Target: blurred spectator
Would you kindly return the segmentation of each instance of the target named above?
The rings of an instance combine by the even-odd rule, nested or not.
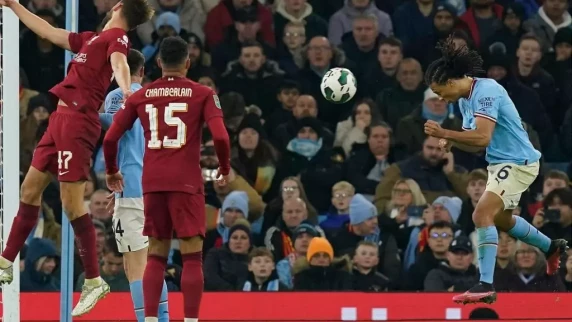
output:
[[[249,212],[248,205],[248,196],[245,192],[239,191],[233,191],[226,196],[223,201],[216,229],[209,229],[207,231],[203,245],[203,253],[206,255],[211,248],[218,248],[228,243],[230,236],[230,229],[237,220],[242,219],[248,219]]]
[[[20,278],[20,292],[50,292],[59,291],[60,287],[58,280],[59,280],[55,273],[60,259],[57,253],[56,246],[52,240],[40,238],[34,238],[29,242],[25,256],[25,260],[24,269],[21,273]]]
[[[298,124],[301,119],[308,118],[318,118],[318,110],[315,98],[310,95],[301,95],[297,97],[295,104],[291,110],[291,114],[285,117],[280,125],[275,130],[273,138],[274,146],[282,152],[286,149],[290,141],[297,136],[298,130]],[[321,125],[320,130],[323,138],[323,142],[326,146],[331,147],[333,143],[334,137],[330,130]]]
[[[264,195],[270,187],[276,170],[276,164],[278,156],[274,148],[268,143],[259,117],[251,113],[246,115],[238,129],[238,145],[234,147],[231,152],[231,163],[236,172],[249,182],[249,183],[260,195]]]
[[[384,176],[376,188],[375,201],[377,209],[381,212],[385,209],[385,204],[391,199],[391,187],[393,187],[399,178],[411,178],[418,184],[428,202],[432,202],[439,196],[450,196],[457,195],[462,197],[466,197],[466,188],[468,177],[467,171],[463,168],[455,164],[452,152],[445,153],[438,145],[438,139],[433,137],[427,137],[424,142],[422,152],[390,166],[385,172]]]
[[[337,254],[351,254],[355,249],[360,241],[369,241],[378,245],[378,254],[380,261],[377,267],[377,270],[393,281],[397,281],[401,274],[401,268],[398,248],[394,237],[389,233],[381,230],[379,226],[377,212],[374,205],[370,202],[362,195],[356,194],[351,200],[349,209],[350,221],[336,235],[331,238],[332,244]]]
[[[303,67],[298,74],[298,79],[302,87],[303,92],[315,98],[317,101],[320,118],[327,126],[332,127],[340,121],[348,116],[351,109],[350,103],[340,104],[335,104],[327,101],[323,96],[320,89],[321,79],[329,69],[336,67],[343,67],[353,69],[353,64],[348,61],[344,52],[330,43],[326,37],[313,37],[301,52],[302,57]]]
[[[393,35],[393,28],[391,18],[388,14],[378,9],[373,0],[346,0],[344,7],[331,16],[329,23],[328,33],[328,37],[331,43],[335,45],[340,45],[345,34],[355,29],[355,18],[359,16],[365,17],[366,16],[372,17],[375,21],[375,35],[372,37],[375,39],[379,33],[383,34],[385,37]]]
[[[97,219],[92,219],[93,223],[96,233],[96,247],[98,255],[98,258],[101,260],[104,254],[105,250],[106,243],[107,237],[107,231],[108,231],[105,225],[101,221]],[[79,283],[76,285],[83,285],[83,283]]]
[[[495,270],[495,277],[498,274],[504,274],[503,271],[506,273],[507,271],[514,270],[513,264],[511,260],[514,256],[516,251],[517,239],[511,236],[505,232],[499,231],[499,241],[497,251]],[[475,259],[473,263],[477,262]]]
[[[433,33],[433,21],[437,6],[434,0],[418,0],[414,1],[405,1],[396,9],[393,15],[394,26],[395,32],[395,36],[400,39],[403,44],[404,51],[408,53],[412,51],[410,48],[414,47],[416,42],[432,37]]]
[[[571,243],[572,243],[572,190],[569,188],[557,188],[550,192],[543,200],[543,208],[540,208],[536,213],[533,219],[532,224],[544,234],[548,236],[552,239],[564,239]]]
[[[386,231],[394,236],[397,242],[398,247],[402,252],[407,246],[412,230],[416,227],[424,223],[424,219],[423,214],[427,206],[427,202],[418,185],[413,179],[399,179],[392,188],[391,196],[391,200],[387,203],[386,208],[382,210],[379,219],[381,227]]]
[[[27,29],[22,36],[20,44],[21,56],[20,66],[23,68],[29,78],[30,83],[30,87],[41,92],[46,92],[59,82],[63,80],[64,74],[64,62],[62,58],[64,55],[64,50],[49,41],[38,36]],[[37,15],[53,26],[57,26],[57,19],[53,11],[44,9],[36,12]]]
[[[521,38],[517,53],[518,60],[517,67],[515,71],[518,78],[523,84],[535,90],[542,100],[542,102],[550,118],[554,128],[558,128],[562,121],[563,114],[560,107],[556,106],[558,100],[554,78],[538,64],[542,57],[540,42],[536,36],[527,34]]]
[[[406,58],[400,62],[397,71],[396,77],[398,84],[393,87],[385,89],[377,95],[376,100],[377,105],[380,109],[383,120],[389,124],[391,128],[395,129],[400,119],[408,115],[422,104],[426,87],[422,82],[423,78],[423,74],[421,66],[418,61],[411,58]]]
[[[240,281],[236,290],[240,290],[249,292],[254,291],[254,292],[261,291],[263,292],[268,291],[278,291],[287,289],[286,285],[282,284],[279,280],[275,267],[275,263],[271,252],[267,249],[263,247],[258,247],[251,250],[248,257],[248,270],[249,272],[245,280]]]
[[[164,38],[180,35],[182,30],[179,16],[175,13],[169,11],[159,14],[155,20],[155,28],[152,37],[153,41],[142,49],[142,53],[143,53],[147,62],[146,68],[148,72],[152,70],[151,66],[156,64],[156,60],[155,58],[158,52],[160,44]]]
[[[210,291],[224,291],[235,290],[239,280],[246,278],[248,271],[248,254],[252,246],[252,238],[249,223],[245,220],[239,218],[229,230],[229,239],[221,248],[211,248],[207,253],[204,263],[205,290]]]
[[[225,127],[227,128],[232,143],[235,138],[237,129],[241,123],[243,118],[246,114],[246,104],[243,96],[241,93],[233,92],[229,92],[221,95],[220,100],[223,112],[224,118]]]
[[[499,315],[493,310],[489,308],[483,308],[485,307],[481,308],[477,308],[471,311],[469,315],[469,320],[497,320],[499,319]]]
[[[107,208],[109,201],[108,197],[110,193],[109,191],[102,189],[94,191],[90,198],[89,209],[89,213],[93,219],[97,219],[107,226],[111,226],[111,220],[112,216],[110,212]]]
[[[273,254],[273,255],[278,261],[286,257],[295,251],[293,247],[293,233],[308,217],[307,207],[303,200],[299,198],[284,200],[282,214],[281,218],[277,221],[275,226],[271,227],[266,233],[264,240],[265,245]],[[322,237],[324,235],[323,231],[316,225],[312,224]]]
[[[543,253],[537,248],[519,241],[516,250],[515,254],[512,259],[514,269],[509,271],[503,271],[495,275],[495,286],[497,291],[516,292],[560,292],[565,291],[565,287],[559,275],[547,275],[546,270],[546,260]]]
[[[27,76],[25,71],[20,67],[19,74],[19,102],[20,120],[26,118],[28,114],[29,102],[31,98],[36,96],[39,94],[37,91],[30,89],[30,84]]]
[[[346,120],[339,122],[336,127],[334,146],[338,146],[342,147],[346,155],[349,155],[353,148],[354,144],[364,144],[368,139],[365,133],[366,128],[370,127],[371,124],[377,124],[381,119],[378,108],[372,100],[367,98],[356,102],[352,111],[352,115]]]
[[[509,64],[515,60],[516,56],[516,52],[521,38],[525,32],[523,25],[525,18],[525,8],[521,3],[513,2],[503,9],[502,26],[495,31],[482,46],[485,51],[492,52],[501,51],[507,58]]]
[[[48,97],[40,93],[39,95],[32,97],[29,102],[26,118],[21,119],[20,124],[20,171],[27,172],[31,164],[33,153],[37,143],[36,134],[42,123],[47,121],[52,110],[51,103]]]
[[[358,245],[352,257],[353,269],[352,268],[353,291],[371,292],[377,292],[388,291],[391,287],[391,281],[385,276],[376,270],[376,267],[379,262],[378,249],[377,245],[374,243],[366,241],[361,241]]]
[[[459,236],[452,241],[447,252],[447,261],[441,263],[439,267],[430,271],[425,279],[424,286],[424,291],[429,292],[449,291],[450,292],[463,292],[471,288],[474,284],[478,282],[478,276],[476,267],[472,264],[473,260],[473,245],[469,238],[465,236]]]
[[[410,114],[400,120],[396,128],[396,140],[407,147],[408,154],[413,154],[421,149],[426,136],[423,130],[423,126],[428,119],[439,123],[442,128],[458,131],[461,131],[462,121],[453,114],[447,103],[443,100],[428,87],[424,93],[423,103]]]
[[[565,267],[564,282],[567,291],[572,291],[572,251],[568,250],[570,251],[567,251],[567,258],[565,263]]]
[[[307,253],[309,244],[312,238],[321,236],[315,227],[307,222],[303,222],[293,231],[292,240],[294,251],[286,257],[276,263],[276,268],[280,282],[285,285],[290,289],[293,287],[293,283],[292,270],[297,260],[301,258],[305,258]]]
[[[219,94],[219,90],[216,84],[216,78],[214,74],[212,73],[205,73],[198,78],[197,82],[212,89],[215,93]],[[192,68],[188,71],[192,73]],[[193,77],[195,76],[191,76],[187,75],[187,77]]]
[[[475,230],[475,226],[473,222],[472,215],[477,204],[485,190],[488,176],[486,169],[475,169],[468,174],[467,192],[468,198],[464,199],[463,201],[461,213],[457,221],[458,226],[464,234],[468,236]]]
[[[155,20],[162,14],[166,12],[174,12],[179,16],[181,28],[198,36],[203,42],[205,38],[203,28],[206,21],[208,12],[220,2],[216,0],[149,0],[149,2],[154,8],[156,12]],[[138,27],[137,32],[144,44],[150,44],[152,41],[152,35],[154,28],[155,21],[152,20]]]
[[[358,75],[358,78],[366,73],[368,66],[372,64],[377,60],[379,43],[385,36],[379,33],[379,29],[377,17],[370,14],[354,16],[352,22],[352,28],[351,32],[345,34],[342,38],[341,48],[346,54],[349,59],[354,62],[359,62],[353,72]],[[351,0],[355,2],[359,0]]]
[[[545,53],[553,50],[552,46],[556,32],[562,28],[570,27],[572,23],[572,18],[568,12],[567,12],[569,4],[567,0],[545,0],[542,5],[538,10],[538,13],[525,22],[524,27],[525,29],[534,33],[540,40],[542,51]]]
[[[349,205],[351,200],[355,194],[355,188],[349,183],[345,181],[341,181],[332,186],[331,201],[331,205],[329,211],[320,215],[320,226],[326,234],[335,233],[345,225],[349,220]]]
[[[301,258],[295,263],[294,270],[294,290],[301,291],[343,291],[352,289],[352,279],[350,274],[351,268],[351,260],[346,256],[339,258],[334,258],[334,252],[331,245],[326,238],[319,237],[315,237],[310,242],[307,253],[306,258]]]
[[[263,41],[273,46],[275,43],[272,21],[272,12],[256,0],[223,0],[208,13],[206,23],[204,28],[206,36],[207,45],[212,49],[223,42],[225,38],[225,34],[237,23],[242,25],[246,20],[241,19],[241,15],[240,11],[254,12],[255,20],[259,25],[254,28],[254,26],[248,26],[249,29],[253,29],[260,30]]]
[[[242,46],[238,60],[230,62],[226,67],[221,79],[221,92],[227,92],[232,91],[241,93],[243,96],[247,105],[256,105],[261,109],[263,115],[270,115],[276,105],[276,88],[280,85],[285,72],[281,70],[276,62],[268,59],[261,44],[254,42],[244,42]]]
[[[285,25],[281,43],[277,53],[277,60],[281,69],[285,71],[288,76],[295,78],[300,69],[303,67],[302,56],[302,51],[307,39],[303,23],[292,23],[290,22]]]
[[[554,53],[547,55],[546,64],[546,69],[554,78],[557,86],[560,92],[560,100],[558,103],[563,111],[569,108],[572,101],[572,27],[568,28],[561,28],[556,32],[553,43]]]
[[[277,95],[278,106],[272,109],[272,112],[264,116],[264,128],[266,133],[270,138],[274,137],[278,126],[284,122],[284,121],[292,118],[292,112],[294,107],[296,106],[297,100],[300,94],[300,86],[296,82],[289,80],[283,80],[281,84],[278,86]]]
[[[129,286],[129,282],[125,274],[123,259],[123,254],[118,251],[116,242],[114,238],[108,238],[105,243],[104,253],[100,269],[100,275],[104,281],[108,283],[113,292],[127,292],[130,290]],[[76,291],[80,291],[85,279],[85,275],[83,272],[79,277],[77,283]]]
[[[416,291],[420,291],[424,289],[424,282],[428,274],[431,270],[439,268],[441,264],[445,262],[447,258],[447,252],[454,236],[453,233],[453,226],[449,223],[445,221],[437,221],[428,226],[429,237],[428,240],[428,247],[418,254],[413,264],[409,267],[405,267],[407,271],[406,277],[402,283],[405,290]]]
[[[365,128],[365,134],[367,139],[367,143],[358,148],[354,143],[354,148],[346,163],[346,175],[351,183],[355,186],[357,192],[362,194],[372,201],[377,186],[383,177],[388,167],[401,156],[399,155],[391,144],[392,138],[392,132],[390,127],[384,122],[376,122]]]
[[[340,160],[334,158],[334,153],[330,147],[325,141],[323,127],[321,123],[318,119],[311,117],[306,117],[298,120],[297,125],[297,135],[289,141],[285,151],[282,155],[282,159],[278,166],[274,181],[274,186],[284,178],[290,176],[299,176],[300,180],[307,190],[307,195],[309,200],[319,213],[327,211],[330,204],[330,200],[329,191],[334,184],[342,179],[343,174]]]
[[[60,4],[58,0],[29,0],[27,7],[32,13],[38,14],[38,12],[45,10],[51,12],[56,19],[56,24],[59,26],[63,26],[65,21],[65,13],[64,7]]]
[[[366,89],[358,88],[358,91],[365,91],[365,95],[374,98],[384,89],[397,85],[397,81],[395,77],[398,67],[403,57],[403,50],[401,41],[395,37],[391,36],[380,41],[380,44],[378,48],[377,61],[371,64],[363,77],[365,79],[369,80]]]
[[[34,238],[40,238],[52,241],[57,249],[60,249],[61,245],[61,226],[56,220],[53,210],[43,201],[39,213],[39,217],[38,221],[36,225],[28,237],[27,241],[28,245]]]
[[[537,202],[531,202],[528,206],[528,213],[531,215],[535,215],[543,206],[543,199],[551,192],[556,189],[565,188],[569,186],[570,180],[568,176],[565,172],[557,170],[548,170],[543,176],[543,182],[542,191],[540,195],[536,197]]]
[[[481,48],[482,45],[487,44],[490,37],[494,34],[496,30],[501,28],[502,24],[501,20],[503,15],[503,7],[499,4],[495,3],[495,0],[470,0],[470,7],[460,18],[468,27],[471,37],[474,42],[476,48]]]
[[[560,141],[562,148],[563,152],[568,158],[572,158],[572,136],[568,134],[572,133],[572,104],[566,114],[561,128]],[[572,175],[572,167],[569,167],[568,174],[569,172],[569,176]]]
[[[274,31],[276,38],[276,44],[279,49],[284,45],[285,41],[283,43],[283,35],[285,35],[285,30],[288,23],[295,23],[304,26],[304,33],[308,40],[316,36],[327,36],[328,30],[328,22],[313,12],[312,5],[305,0],[278,0],[277,3],[274,15]]]

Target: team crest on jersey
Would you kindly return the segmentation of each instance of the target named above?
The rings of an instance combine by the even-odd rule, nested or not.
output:
[[[221,109],[221,106],[220,101],[218,97],[218,95],[214,94],[213,97],[215,105],[218,109]]]
[[[125,35],[121,38],[117,38],[117,42],[118,42],[125,46],[126,47],[128,47],[129,40],[127,36]]]

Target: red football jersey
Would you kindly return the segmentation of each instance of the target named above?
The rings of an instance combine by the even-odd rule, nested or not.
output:
[[[212,118],[223,116],[219,100],[215,92],[210,88],[194,82],[186,78],[172,77],[163,77],[149,84],[136,92],[130,97],[115,116],[114,121],[119,127],[127,129],[139,118],[144,130],[146,145],[143,167],[142,189],[144,193],[160,191],[178,191],[190,193],[203,193],[203,180],[200,165],[200,150],[203,125]]]
[[[68,38],[71,50],[75,55],[68,67],[68,73],[63,81],[52,88],[50,92],[66,103],[71,108],[91,116],[95,119],[99,119],[98,112],[113,78],[113,72],[110,61],[111,53],[118,52],[127,55],[130,47],[129,41],[126,32],[122,29],[114,28],[103,31],[99,34],[92,32],[70,33]]]

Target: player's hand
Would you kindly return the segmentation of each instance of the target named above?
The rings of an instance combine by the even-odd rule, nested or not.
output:
[[[361,119],[356,119],[355,124],[355,126],[359,129],[363,131],[367,126],[367,125],[366,121],[365,121]]]
[[[16,2],[14,1],[16,0],[0,0],[0,6],[4,6],[9,7]]]
[[[536,213],[533,218],[532,223],[533,226],[539,229],[542,228],[545,222],[544,213],[543,208],[540,208]]]
[[[217,169],[216,183],[220,186],[225,186],[232,181],[233,181],[233,178],[231,178],[230,171],[228,175],[223,175],[220,169],[221,168]]]
[[[134,93],[131,90],[126,90],[128,91],[123,91],[123,100],[124,102]]]
[[[106,177],[107,188],[113,192],[122,192],[123,190],[124,185],[122,173],[118,172],[114,174],[107,174]]]
[[[106,206],[106,209],[110,215],[113,215],[115,206],[115,194],[116,193],[112,192],[105,198],[109,201],[108,202]]]
[[[445,153],[450,152],[453,145],[453,142],[445,139],[440,139],[438,145],[439,143],[439,147],[444,150]]]
[[[439,123],[436,122],[432,120],[427,120],[424,126],[424,131],[427,135],[439,138],[443,138],[444,134],[444,130]]]

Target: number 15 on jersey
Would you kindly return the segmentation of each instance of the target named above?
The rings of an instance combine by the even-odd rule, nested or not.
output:
[[[164,110],[164,116],[163,121],[168,127],[159,127],[159,109],[152,104],[148,104],[144,107],[149,117],[150,139],[147,146],[151,149],[171,148],[178,149],[185,145],[187,134],[187,125],[178,117],[174,115],[177,113],[188,112],[188,105],[185,103],[170,103]],[[168,133],[164,133],[162,140],[160,137],[159,128],[163,128]],[[174,138],[168,136],[172,134],[176,134]]]

